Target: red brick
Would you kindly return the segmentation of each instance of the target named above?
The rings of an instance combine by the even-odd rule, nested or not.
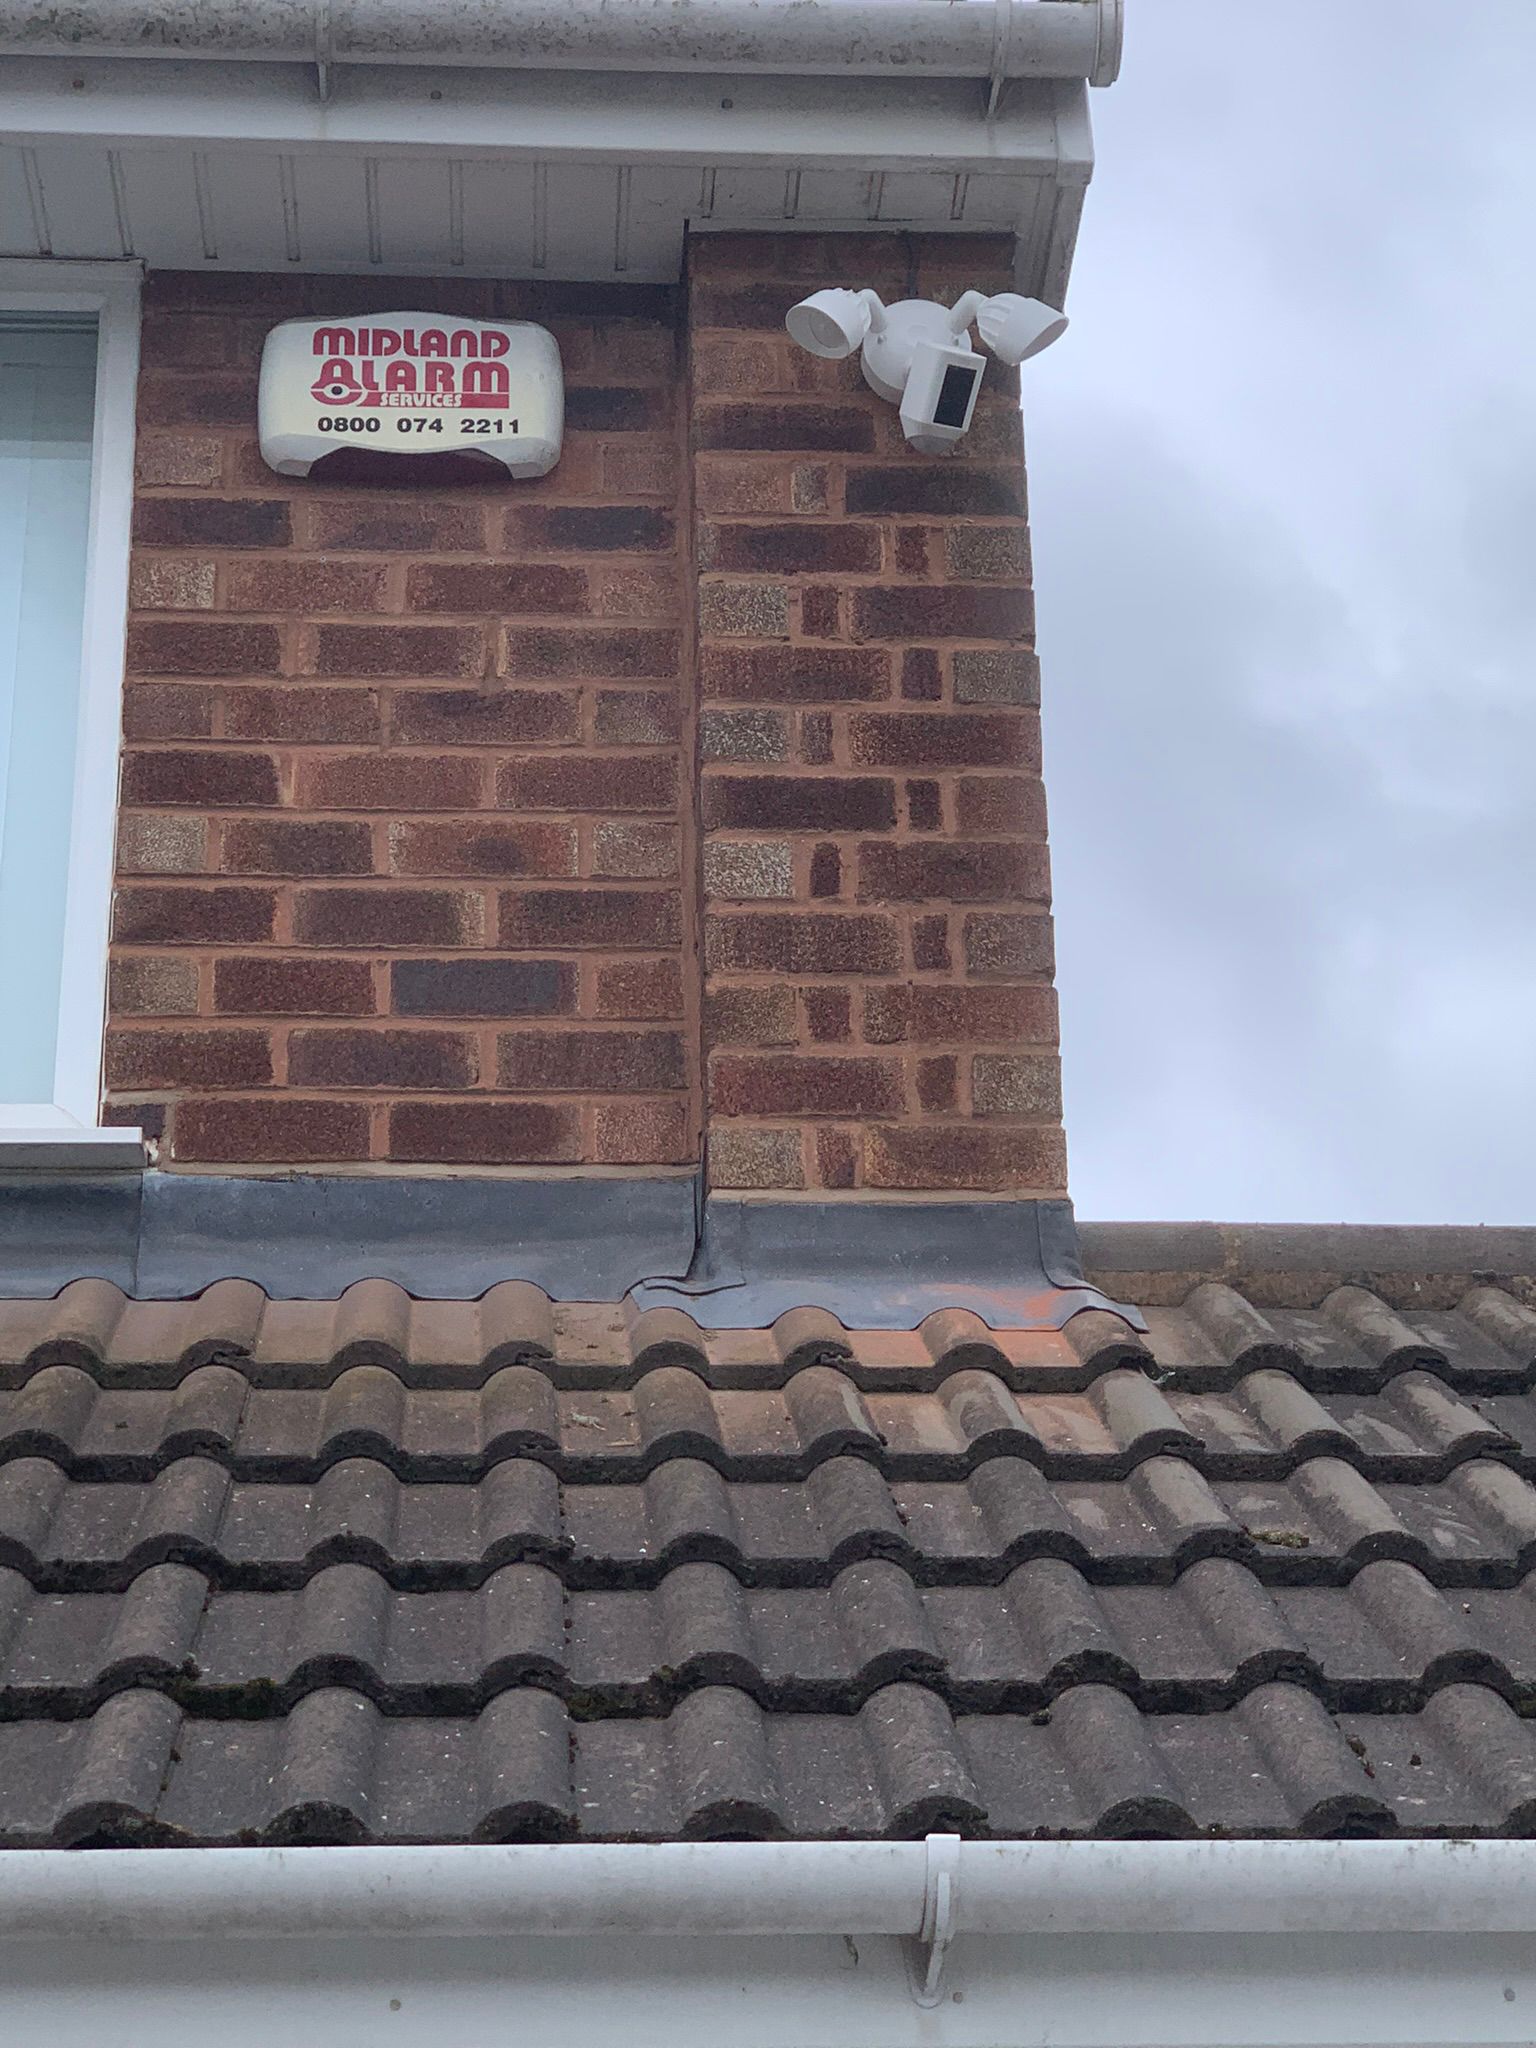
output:
[[[840,894],[842,882],[842,860],[839,848],[830,842],[815,847],[810,868],[810,894],[813,899],[834,898]]]
[[[500,943],[506,947],[605,948],[636,950],[681,943],[681,907],[677,892],[594,889],[552,889],[502,894],[500,914]]]
[[[146,371],[140,382],[138,397],[139,425],[180,427],[247,426],[253,413],[255,394],[250,376],[215,372],[161,375]]]
[[[597,693],[593,736],[599,746],[668,744],[679,738],[680,710],[675,690],[602,690]]]
[[[925,1113],[936,1114],[954,1110],[957,1106],[957,1060],[953,1054],[918,1060],[916,1074],[916,1087],[920,1106]]]
[[[321,560],[269,558],[233,561],[226,567],[224,605],[227,611],[309,615],[321,612],[369,612],[387,609],[388,570],[382,566]]]
[[[398,742],[445,745],[571,743],[580,737],[579,697],[575,691],[492,687],[473,690],[404,690],[395,692],[392,707],[392,734]]]
[[[872,585],[855,588],[850,595],[852,637],[857,640],[973,639],[1009,640],[1028,637],[1034,626],[1033,602],[1029,591],[1021,587],[892,585]]]
[[[269,1037],[265,1031],[213,1028],[197,1030],[112,1030],[107,1033],[104,1070],[106,1086],[116,1089],[235,1088],[270,1084],[273,1074]]]
[[[484,672],[486,656],[484,633],[479,627],[393,624],[374,626],[324,623],[315,629],[314,672],[323,676],[372,676],[434,678],[476,677]]]
[[[861,843],[858,852],[858,893],[860,901],[883,902],[933,900],[964,902],[1022,899],[1044,900],[1049,889],[1043,848],[1003,841],[891,841]]]
[[[258,954],[217,960],[214,969],[214,1008],[223,1015],[368,1015],[374,1011],[373,977],[369,962],[309,957],[289,958]]]
[[[960,779],[956,793],[957,825],[961,833],[1005,833],[1043,840],[1046,834],[1046,809],[1043,785],[1038,779],[1004,775],[987,777],[965,776]]]
[[[795,301],[796,291],[779,277],[770,277],[730,284],[710,281],[694,281],[690,294],[690,315],[695,328],[767,329],[776,337],[782,332],[785,313]]]
[[[282,639],[279,627],[270,624],[240,625],[198,620],[134,620],[128,627],[126,658],[129,671],[145,674],[205,676],[278,675],[282,667]]]
[[[220,865],[225,873],[309,876],[370,874],[372,867],[372,847],[369,827],[359,823],[284,820],[235,820],[224,827]]]
[[[260,807],[278,803],[280,795],[275,762],[266,754],[219,750],[184,749],[162,752],[130,751],[124,758],[122,770],[122,801],[126,804]]]
[[[839,1116],[894,1115],[906,1106],[899,1063],[862,1057],[819,1057],[787,1053],[758,1056],[732,1053],[715,1056],[710,1065],[710,1100],[713,1113],[726,1116]]]
[[[170,1156],[179,1163],[291,1165],[365,1160],[369,1152],[369,1111],[364,1104],[324,1098],[313,1099],[279,1094],[260,1099],[221,1098],[190,1098],[175,1104],[170,1125]]]
[[[708,1138],[708,1170],[710,1187],[731,1189],[754,1188],[799,1189],[805,1185],[803,1137],[799,1127],[779,1128],[726,1122],[715,1124]]]
[[[987,977],[1050,976],[1054,966],[1052,921],[1048,916],[1005,913],[977,913],[965,917],[963,940],[967,973],[978,978]]]
[[[376,810],[392,812],[474,810],[482,800],[483,764],[475,757],[432,754],[370,753],[307,758],[300,762],[298,786],[300,806],[311,809]]]
[[[842,649],[767,645],[746,647],[704,646],[698,656],[700,691],[706,699],[752,703],[834,703],[875,701],[890,696],[890,656],[881,649]]]
[[[129,683],[124,687],[123,714],[123,734],[127,742],[207,738],[213,736],[216,692],[205,684]]]
[[[966,1045],[1013,1045],[1023,1043],[1055,1043],[1057,1018],[1055,992],[1047,987],[965,986],[922,984],[890,984],[866,988],[863,997],[863,1033],[874,1044],[906,1042]]]
[[[850,741],[853,760],[868,766],[1024,767],[1038,770],[1040,763],[1038,722],[1030,713],[911,712],[857,713],[850,718]]]
[[[990,1192],[1009,1190],[1055,1196],[1065,1190],[1065,1148],[1060,1132],[1050,1128],[1014,1128],[962,1123],[942,1125],[877,1125],[867,1132],[864,1143],[865,1178],[869,1186],[888,1189],[972,1190]]]
[[[894,784],[884,778],[776,775],[731,775],[712,773],[704,779],[702,813],[705,828],[771,829],[824,831],[877,830],[894,826],[896,819]]]
[[[194,315],[146,310],[141,329],[141,348],[145,360],[159,370],[221,368],[229,365],[235,358],[238,326],[234,318],[227,315]]]
[[[473,1085],[477,1078],[477,1050],[475,1038],[467,1033],[424,1030],[303,1029],[294,1032],[289,1039],[288,1074],[291,1085],[312,1087],[428,1089],[451,1090]]]
[[[517,626],[506,628],[500,667],[503,674],[528,678],[557,678],[572,677],[666,679],[679,673],[680,639],[675,631],[642,627],[590,629]]]
[[[905,786],[908,823],[913,831],[936,832],[943,828],[942,792],[938,782],[926,779],[908,780]]]
[[[865,404],[708,402],[694,408],[694,444],[702,450],[748,451],[765,450],[871,452],[875,446],[873,414]]]
[[[984,469],[961,463],[908,462],[897,466],[857,466],[850,469],[846,487],[846,510],[855,514],[914,514],[946,517],[1022,515],[1025,484],[1022,469]]]
[[[138,484],[145,487],[168,486],[196,487],[217,485],[222,478],[223,450],[219,437],[211,435],[181,435],[140,433],[135,453],[135,477]]]
[[[682,1016],[684,1002],[681,963],[675,958],[622,960],[598,966],[596,1012],[599,1017],[633,1019],[674,1019]]]
[[[133,539],[143,545],[267,548],[287,547],[292,539],[290,508],[286,501],[254,498],[246,499],[141,497],[134,508]]]
[[[603,489],[625,497],[644,496],[672,497],[677,489],[678,451],[674,445],[645,439],[631,439],[603,444],[602,450],[601,475]]]
[[[845,1042],[851,1038],[851,999],[849,990],[816,986],[803,992],[802,999],[805,1011],[808,1036],[815,1043]]]
[[[811,523],[802,521],[770,524],[705,522],[699,534],[699,567],[713,570],[783,574],[879,573],[881,565],[881,542],[878,528],[850,523]]]
[[[1056,1119],[1062,1114],[1060,1061],[1054,1052],[1045,1054],[994,1053],[976,1055],[971,1064],[973,1110],[979,1116],[1011,1116],[1036,1122]]]
[[[308,510],[310,543],[317,548],[366,552],[380,551],[421,553],[482,552],[485,545],[485,512],[482,504],[436,502],[395,492],[383,498],[355,496],[337,501],[314,500]]]
[[[832,714],[825,712],[801,712],[798,716],[799,744],[798,753],[800,761],[807,765],[825,765],[832,761],[834,736]]]
[[[405,1162],[452,1164],[508,1164],[577,1162],[583,1157],[580,1111],[575,1105],[530,1102],[408,1101],[390,1109],[388,1157]]]
[[[842,633],[842,593],[836,586],[812,585],[802,587],[800,593],[800,625],[803,635],[814,638],[839,638]]]
[[[932,915],[915,918],[912,922],[911,931],[912,967],[920,971],[950,972],[952,964],[949,936],[949,918],[945,915]]]
[[[546,564],[531,566],[512,564],[428,564],[413,565],[408,575],[406,593],[408,606],[419,611],[578,614],[588,610],[587,575],[582,569]]]
[[[919,701],[938,701],[944,692],[939,654],[931,648],[910,648],[902,655],[900,695],[905,699]]]
[[[229,688],[224,694],[224,729],[225,737],[308,743],[361,744],[380,739],[382,730],[377,694],[371,691],[309,685],[286,688],[247,686]]]
[[[452,960],[398,959],[390,964],[391,1010],[401,1016],[486,1018],[571,1014],[577,1005],[576,967],[566,962],[526,959],[503,960],[475,957]]]
[[[777,1046],[794,1044],[797,1037],[796,997],[794,988],[781,982],[715,986],[706,993],[704,1007],[705,1042],[711,1046]]]
[[[694,392],[715,394],[754,393],[786,388],[786,359],[780,336],[743,338],[696,332],[693,339],[691,369]]]
[[[654,552],[670,550],[677,540],[673,516],[657,508],[615,505],[519,506],[506,514],[505,543],[508,549],[555,553],[578,552]]]
[[[901,956],[894,924],[884,917],[826,912],[800,913],[750,912],[712,915],[705,919],[707,966],[713,971],[753,971],[800,974],[888,973],[898,967]]]
[[[595,1158],[599,1164],[681,1164],[693,1158],[693,1147],[689,1144],[687,1105],[679,1100],[660,1099],[598,1104],[595,1114]]]
[[[483,907],[478,895],[442,890],[339,888],[298,890],[294,906],[294,937],[298,944],[385,949],[479,944],[483,929]]]
[[[567,384],[565,395],[565,421],[570,432],[645,432],[663,428],[669,423],[670,393],[646,387],[615,387]]]
[[[273,935],[276,897],[272,889],[244,887],[199,888],[188,886],[165,885],[119,887],[115,898],[113,936],[120,942],[176,944],[217,943],[234,944],[267,942]]]
[[[178,955],[149,954],[120,956],[111,961],[109,969],[109,1011],[114,1016],[195,1016],[199,1007],[199,979],[196,961]]]
[[[413,876],[572,877],[577,873],[577,838],[575,826],[548,820],[513,821],[491,818],[434,822],[401,822],[390,826],[390,866],[394,873]]]
[[[604,813],[671,811],[677,799],[677,763],[670,756],[609,757],[585,755],[560,757],[540,756],[509,760],[498,766],[495,803],[506,810]]]
[[[837,1128],[817,1129],[815,1152],[819,1185],[831,1189],[848,1189],[856,1185],[857,1169],[857,1152],[852,1134],[848,1130]]]
[[[896,532],[896,568],[900,574],[926,578],[930,573],[929,533],[925,528],[903,527]]]
[[[679,871],[679,834],[674,825],[625,821],[600,822],[592,835],[592,871],[595,876],[618,879],[650,879],[677,875]]]
[[[687,1070],[683,1038],[676,1031],[566,1030],[503,1032],[498,1041],[497,1086],[508,1091],[561,1092],[648,1092],[686,1087]]]

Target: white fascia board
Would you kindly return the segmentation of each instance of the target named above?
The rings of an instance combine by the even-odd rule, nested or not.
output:
[[[1069,112],[1085,98],[1082,89],[1052,81],[1022,83],[999,120],[983,120],[983,97],[973,81],[624,75],[439,71],[357,67],[339,75],[332,100],[318,101],[311,76],[291,66],[82,60],[11,62],[0,67],[0,134],[23,146],[92,140],[110,148],[182,142],[205,150],[260,145],[299,150],[441,155],[625,163],[915,167],[1056,175],[1066,141],[1075,167],[1087,145],[1086,120]]]

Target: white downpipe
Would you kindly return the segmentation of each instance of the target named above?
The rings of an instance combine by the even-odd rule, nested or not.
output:
[[[922,1924],[929,1856],[924,1843],[708,1844],[0,1852],[0,1942],[326,1937],[484,1936],[915,1935]],[[959,1935],[1318,1935],[1536,1933],[1536,1841],[1318,1843],[960,1843],[954,1929]]]
[[[36,0],[0,0],[0,53],[13,55],[192,58],[336,64],[492,65],[504,67],[832,75],[1076,78],[1107,86],[1119,71],[1122,0],[894,0],[672,0],[670,5],[610,4],[610,0],[187,0],[174,8],[159,0],[75,0],[66,8],[37,6]],[[1006,51],[998,33],[1007,15]]]

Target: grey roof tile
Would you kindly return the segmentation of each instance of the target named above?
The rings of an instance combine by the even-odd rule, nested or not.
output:
[[[680,1311],[552,1302],[518,1282],[471,1302],[416,1302],[389,1282],[362,1282],[336,1302],[278,1302],[232,1280],[187,1303],[137,1302],[87,1279],[49,1303],[0,1303],[0,1842],[516,1839],[1031,1833],[1536,1832],[1536,1314],[1507,1289],[1379,1294],[1338,1273],[1307,1295],[1292,1276],[1252,1300],[1224,1277],[1160,1296],[1143,1342],[1114,1317],[1085,1312],[1058,1333],[996,1333],[958,1311],[909,1332],[848,1331],[817,1308],[792,1310],[770,1329],[707,1333]]]

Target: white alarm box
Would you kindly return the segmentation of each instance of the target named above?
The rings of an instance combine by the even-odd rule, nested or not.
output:
[[[261,361],[258,408],[262,460],[282,475],[301,476],[343,451],[422,457],[455,452],[490,459],[514,478],[540,477],[559,460],[563,428],[563,381],[558,345],[549,331],[535,324],[457,319],[437,313],[404,312],[284,322],[268,333]]]

